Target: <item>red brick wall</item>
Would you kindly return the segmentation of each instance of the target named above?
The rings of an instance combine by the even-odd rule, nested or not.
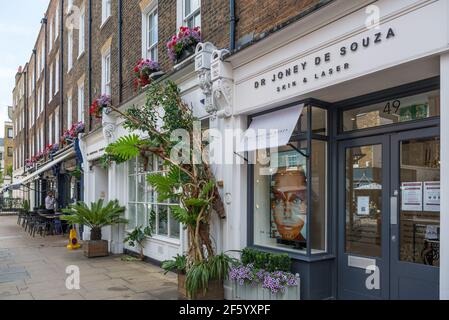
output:
[[[297,16],[302,12],[324,1],[316,0],[279,0],[275,1],[269,0],[236,0],[236,14],[238,21],[236,29],[236,40],[239,45],[242,45],[246,43],[259,38],[263,36],[266,32],[274,29],[278,26]]]

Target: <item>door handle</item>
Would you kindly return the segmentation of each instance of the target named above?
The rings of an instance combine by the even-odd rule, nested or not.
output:
[[[398,221],[398,192],[399,191],[395,190],[394,194],[390,199],[390,224],[393,225],[397,225]]]

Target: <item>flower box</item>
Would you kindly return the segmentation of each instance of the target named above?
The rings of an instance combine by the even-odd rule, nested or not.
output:
[[[300,300],[300,280],[298,275],[297,278],[297,285],[288,287],[282,293],[282,291],[275,293],[268,289],[263,288],[261,284],[257,283],[247,284],[241,285],[236,281],[231,281],[232,293],[232,300]]]
[[[178,34],[174,35],[171,39],[167,44],[168,54],[171,60],[177,65],[191,56],[195,53],[195,50],[198,43],[201,42],[201,32],[199,27],[191,28],[182,26],[184,27],[180,27]]]
[[[151,83],[151,81],[155,79],[153,75],[157,76],[159,74],[163,74],[163,72],[160,72],[160,66],[158,62],[148,59],[140,59],[134,68],[135,78],[134,83],[135,91],[142,90]]]

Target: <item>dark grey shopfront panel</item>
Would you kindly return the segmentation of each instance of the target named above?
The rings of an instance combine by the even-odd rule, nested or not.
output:
[[[409,299],[432,300],[439,299],[439,227],[440,221],[439,198],[440,170],[440,135],[439,128],[429,128],[399,133],[391,135],[391,148],[392,168],[390,192],[393,198],[397,194],[398,206],[391,213],[391,284],[390,289],[391,299]],[[409,203],[409,198],[414,196],[413,185],[417,185],[422,196],[420,204]],[[411,197],[407,194],[412,191]]]
[[[406,299],[435,300],[439,298],[439,218],[440,148],[439,127],[424,129],[420,129],[340,142],[339,147],[339,216],[338,298],[343,299]]]
[[[388,139],[383,136],[352,140],[340,143],[339,148],[339,225],[338,290],[340,299],[388,299],[389,293],[389,268],[388,263],[389,251],[388,196],[389,172],[389,166]]]

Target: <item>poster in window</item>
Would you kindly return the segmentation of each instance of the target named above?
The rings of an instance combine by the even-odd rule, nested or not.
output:
[[[405,182],[407,183],[402,183],[401,187],[402,195],[402,202],[401,211],[423,211],[423,198],[422,200],[423,192],[423,182]]]
[[[292,158],[288,157],[288,166],[281,166],[272,177],[271,190],[271,237],[277,239],[278,243],[300,247],[305,245],[307,237],[306,233],[307,201],[307,189],[306,174],[303,166],[299,164],[295,166],[292,163]]]
[[[433,212],[439,212],[440,210],[440,182],[435,181],[433,182],[424,182],[424,211]]]

